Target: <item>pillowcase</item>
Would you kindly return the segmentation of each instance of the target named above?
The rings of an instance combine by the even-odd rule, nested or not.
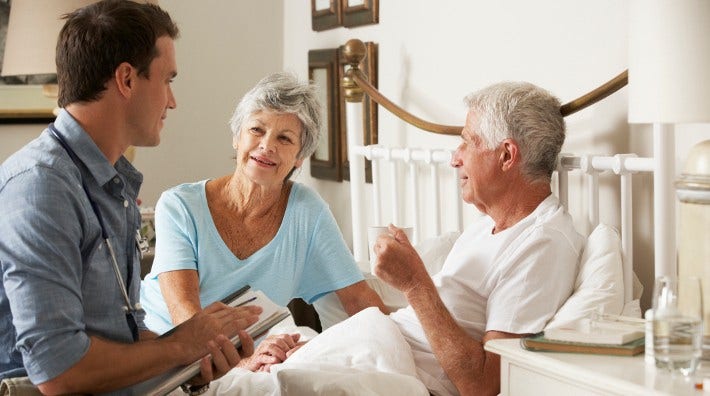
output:
[[[415,249],[421,258],[430,276],[434,275],[440,271],[445,261],[455,242],[461,234],[456,231],[452,231],[439,236],[426,239],[415,246]],[[402,293],[385,282],[373,275],[369,273],[364,275],[368,284],[372,289],[378,293],[387,307],[392,312],[407,306],[408,302]]]
[[[622,255],[620,239],[618,231],[614,228],[605,224],[599,224],[588,237],[581,257],[579,269],[575,282],[574,292],[557,312],[546,327],[559,327],[589,316],[593,312],[601,308],[605,314],[620,315],[624,306],[624,288]]]

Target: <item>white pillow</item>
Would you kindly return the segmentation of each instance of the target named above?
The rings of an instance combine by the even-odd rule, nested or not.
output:
[[[433,275],[439,272],[453,245],[460,235],[458,231],[452,231],[436,237],[429,238],[417,244],[415,248],[426,266],[428,274]],[[319,316],[323,330],[324,330],[335,324],[340,322],[348,317],[335,293],[329,293],[316,301],[313,305]],[[379,294],[387,308],[391,311],[395,311],[408,305],[403,293],[392,287],[368,272],[364,273],[365,279],[370,287]]]
[[[440,271],[446,259],[454,244],[459,237],[461,233],[457,231],[452,231],[441,235],[426,239],[417,244],[415,248],[425,265],[429,274],[434,275]]]
[[[624,292],[622,254],[619,234],[613,227],[600,223],[589,236],[580,260],[580,265],[575,284],[574,292],[557,312],[546,327],[558,327],[589,316],[590,313],[601,307],[606,314],[619,315],[624,307]]]
[[[460,235],[460,232],[452,231],[439,236],[426,239],[415,246],[415,249],[421,258],[430,276],[434,275],[440,271],[453,245]],[[392,311],[405,307],[409,304],[401,292],[373,275],[368,273],[366,276],[366,280],[369,286],[378,293],[387,307]]]

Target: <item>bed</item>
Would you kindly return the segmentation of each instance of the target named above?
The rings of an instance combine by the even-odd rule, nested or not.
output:
[[[352,218],[353,253],[368,282],[382,297],[388,307],[394,309],[407,305],[402,295],[369,274],[367,226],[389,224],[413,226],[413,241],[431,275],[437,272],[456,238],[470,220],[479,214],[469,205],[462,205],[455,169],[448,166],[454,147],[413,148],[363,145],[363,93],[402,120],[424,131],[445,135],[459,135],[461,127],[434,124],[415,117],[393,103],[367,82],[367,78],[357,67],[366,52],[360,40],[349,40],[345,47],[345,56],[350,66],[341,84],[347,100],[346,111]],[[633,238],[632,185],[635,175],[652,173],[655,166],[653,158],[641,158],[631,153],[595,154],[560,154],[558,169],[553,178],[553,190],[575,218],[578,231],[587,237],[574,292],[547,326],[557,326],[589,315],[593,312],[640,317],[639,299],[643,288],[633,272]],[[345,313],[334,295],[328,295],[315,302],[324,331],[271,373],[249,373],[238,370],[213,385],[212,392],[228,394],[361,394],[365,393],[430,394],[418,379],[408,347],[386,318],[372,307],[344,322]],[[561,107],[562,115],[569,115],[595,103],[626,85],[628,75],[624,72],[593,91]],[[606,205],[617,208],[621,220],[619,230],[600,220],[600,209]],[[600,201],[600,184],[618,184],[618,202]],[[365,160],[371,161],[372,183],[366,183]],[[277,327],[276,332],[297,331],[292,323]],[[378,339],[367,335],[377,333]],[[306,337],[316,336],[306,331]]]
[[[389,224],[412,226],[414,230],[413,242],[426,257],[428,271],[435,272],[456,235],[461,232],[469,220],[478,215],[472,207],[461,202],[455,169],[449,166],[453,147],[433,147],[421,148],[363,145],[363,114],[362,95],[365,94],[403,121],[423,131],[443,135],[460,135],[461,127],[435,124],[418,118],[396,105],[370,84],[358,67],[365,53],[364,43],[355,39],[345,45],[345,56],[350,66],[342,83],[347,103],[346,110],[352,220],[353,250],[355,258],[365,273],[369,270],[369,257],[367,235],[367,226]],[[635,175],[652,173],[655,165],[652,158],[640,158],[633,154],[610,153],[606,155],[563,154],[559,158],[558,170],[553,177],[553,190],[575,219],[578,231],[589,238],[583,261],[581,268],[577,288],[586,292],[599,291],[614,296],[606,299],[588,294],[583,297],[590,303],[574,309],[584,315],[601,301],[610,303],[604,307],[608,313],[640,316],[639,299],[642,287],[633,272],[633,206],[632,185]],[[612,94],[627,84],[628,72],[623,72],[598,88],[562,106],[561,113],[566,116],[583,109]],[[618,230],[600,221],[600,210],[603,206],[618,207],[620,222]],[[600,185],[610,183],[618,185],[618,202],[600,201]],[[366,183],[364,162],[372,161],[372,184]],[[327,323],[328,313],[326,307],[318,307],[320,313],[324,311]]]

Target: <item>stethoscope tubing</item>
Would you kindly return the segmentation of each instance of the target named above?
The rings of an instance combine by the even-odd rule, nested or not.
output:
[[[142,310],[141,303],[131,304],[126,285],[120,272],[113,246],[110,242],[104,222],[96,203],[92,198],[86,185],[82,177],[82,187],[89,201],[93,211],[99,223],[102,237],[107,247],[111,260],[117,283],[125,303],[123,310],[127,313],[134,313]],[[48,127],[50,132],[67,153],[78,168],[81,161],[73,150],[69,146],[56,129],[52,123]]]

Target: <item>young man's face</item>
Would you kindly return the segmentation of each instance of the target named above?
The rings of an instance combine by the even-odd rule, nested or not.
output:
[[[156,47],[159,55],[153,59],[149,67],[149,77],[139,76],[133,80],[135,84],[132,102],[132,111],[128,121],[133,127],[134,134],[131,144],[135,146],[157,146],[160,141],[160,134],[168,109],[176,108],[176,102],[170,85],[177,74],[175,55],[174,40],[168,36],[162,36],[156,40]]]

